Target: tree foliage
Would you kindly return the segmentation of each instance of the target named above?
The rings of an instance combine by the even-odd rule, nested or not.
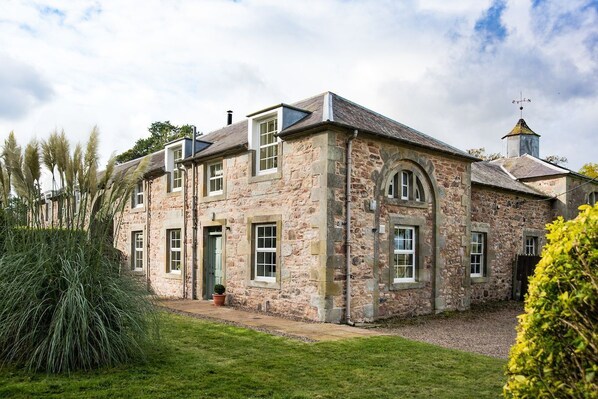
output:
[[[484,146],[480,148],[478,148],[468,149],[467,152],[471,155],[486,161],[490,161],[502,158],[502,156],[500,153],[496,153],[486,154]]]
[[[192,125],[187,125],[177,126],[172,124],[168,121],[163,122],[155,122],[147,129],[150,134],[148,137],[137,140],[132,148],[116,156],[116,163],[123,163],[152,153],[161,150],[169,142],[180,138],[192,135]]]
[[[542,257],[530,282],[529,292],[525,304],[525,312],[520,318],[517,341],[511,350],[507,373],[508,380],[504,390],[505,396],[511,398],[598,398],[598,204],[592,207],[588,205],[581,206],[577,219],[565,222],[561,217],[548,226],[548,245],[543,249]]]
[[[558,164],[556,165],[567,163],[568,161],[567,157],[556,155],[549,155],[545,157],[545,160],[554,164]]]
[[[585,164],[580,168],[579,173],[583,174],[591,178],[598,178],[598,163],[592,163],[590,162]]]

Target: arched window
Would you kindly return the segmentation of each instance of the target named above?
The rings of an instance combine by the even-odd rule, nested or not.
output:
[[[388,198],[396,198],[404,200],[412,200],[420,202],[425,202],[425,192],[423,188],[423,185],[419,177],[409,170],[401,170],[395,173],[389,183],[387,190],[387,194]]]
[[[588,204],[593,205],[591,206],[595,205],[598,200],[598,192],[593,192],[588,195]]]

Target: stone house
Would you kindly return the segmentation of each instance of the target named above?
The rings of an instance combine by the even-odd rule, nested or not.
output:
[[[289,105],[283,103],[251,113],[244,121],[230,124],[206,135],[178,140],[150,156],[150,168],[136,189],[115,238],[116,246],[125,254],[127,269],[144,281],[158,296],[210,300],[216,282],[226,285],[229,305],[309,320],[331,322],[369,321],[390,316],[406,316],[468,308],[472,303],[510,298],[513,284],[513,262],[518,253],[538,253],[544,241],[544,225],[558,216],[573,217],[579,204],[596,201],[598,185],[586,177],[539,159],[539,137],[521,119],[507,138],[509,157],[488,163],[330,92]],[[135,166],[139,159],[118,166],[123,170]]]

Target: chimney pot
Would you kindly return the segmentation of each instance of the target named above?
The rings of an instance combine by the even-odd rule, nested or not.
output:
[[[233,112],[232,110],[228,110],[227,113],[227,125],[231,125],[232,123],[232,116]]]

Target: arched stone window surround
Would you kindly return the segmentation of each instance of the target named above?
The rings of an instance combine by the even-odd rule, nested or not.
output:
[[[440,255],[440,249],[438,244],[438,233],[440,206],[437,200],[441,192],[433,177],[435,168],[433,163],[426,156],[419,156],[412,151],[398,150],[386,157],[384,165],[378,173],[373,176],[376,182],[375,196],[377,201],[381,205],[390,201],[403,206],[426,207],[432,204],[433,231],[432,256],[432,272],[431,281],[432,289],[431,306],[433,311],[443,308],[442,301],[439,300],[437,288],[440,283],[440,275],[438,271]],[[424,202],[411,201],[387,197],[388,184],[395,174],[400,168],[405,168],[415,173],[420,179],[425,190]],[[376,281],[380,281],[380,270],[378,262],[380,251],[387,251],[386,245],[382,248],[377,234],[374,244],[374,277]],[[373,227],[376,231],[381,224],[388,222],[380,219],[380,207],[376,207]],[[377,315],[377,306],[374,306],[374,311]]]
[[[405,203],[416,204],[424,204],[429,203],[431,195],[429,182],[431,182],[425,171],[416,163],[411,160],[402,159],[397,161],[393,167],[388,169],[383,187],[384,189],[383,197],[387,202],[405,205]],[[403,199],[401,194],[402,188],[402,176],[403,172],[409,173],[410,184],[409,199]],[[394,197],[388,197],[389,187],[394,181]],[[416,189],[420,190],[421,200],[416,199]]]

